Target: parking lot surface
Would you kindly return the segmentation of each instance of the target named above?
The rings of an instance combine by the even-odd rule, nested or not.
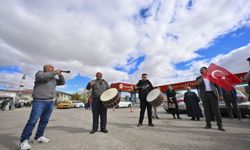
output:
[[[55,109],[52,115],[44,136],[48,138],[52,141],[45,144],[39,144],[31,143],[32,149],[39,150],[75,150],[79,149],[92,150],[223,150],[250,150],[250,119],[246,118],[241,121],[235,119],[231,120],[227,118],[223,118],[223,122],[226,132],[224,132],[217,130],[216,122],[212,123],[212,129],[207,130],[203,128],[205,125],[204,118],[200,121],[191,121],[184,113],[180,116],[184,119],[178,120],[173,119],[170,114],[166,114],[162,107],[158,108],[160,119],[158,120],[153,120],[155,127],[149,127],[147,124],[147,116],[145,113],[144,125],[141,127],[137,127],[139,112],[139,108],[134,108],[131,110],[128,108],[121,108],[114,111],[112,109],[108,110],[108,121],[107,128],[110,132],[106,134],[99,131],[90,136],[89,132],[92,126],[92,115],[90,110],[76,109]],[[0,150],[13,150],[18,149],[19,137],[25,124],[27,121],[31,108],[23,108],[10,111],[0,111]],[[34,129],[32,137],[33,139],[36,129]]]

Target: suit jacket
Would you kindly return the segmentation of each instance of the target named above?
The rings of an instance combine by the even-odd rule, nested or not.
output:
[[[205,97],[205,92],[206,92],[204,80],[203,80],[202,76],[200,76],[196,78],[196,82],[198,93],[201,99],[203,100]],[[221,95],[222,97],[223,95],[222,90],[216,85],[210,82],[210,85],[212,90],[216,96],[219,101]]]

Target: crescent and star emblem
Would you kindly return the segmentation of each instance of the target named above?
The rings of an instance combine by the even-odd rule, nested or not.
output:
[[[223,71],[219,70],[214,70],[213,72],[212,70],[211,76],[215,79],[217,79],[221,77],[221,79],[225,80],[225,75]],[[217,73],[221,74],[219,76],[217,75],[218,76],[214,75]]]

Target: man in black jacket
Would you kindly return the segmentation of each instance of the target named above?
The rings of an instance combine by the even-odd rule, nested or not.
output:
[[[233,113],[234,112],[235,112],[238,119],[241,120],[241,112],[238,106],[237,101],[238,101],[237,92],[235,88],[234,87],[232,91],[227,91],[222,88],[223,96],[223,98],[225,102],[227,109],[229,117],[232,119],[234,118]],[[232,110],[231,103],[233,107],[233,108]]]
[[[147,78],[147,74],[145,73],[142,74],[142,79],[140,80],[139,81],[134,88],[134,89],[139,91],[140,107],[140,115],[139,122],[137,126],[139,127],[142,126],[143,121],[144,117],[144,114],[147,107],[148,119],[148,125],[152,127],[154,126],[152,122],[152,107],[150,103],[148,102],[147,102],[146,98],[148,94],[153,88],[152,84]]]

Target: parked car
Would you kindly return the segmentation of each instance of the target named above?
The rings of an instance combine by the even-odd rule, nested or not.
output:
[[[117,107],[122,108],[123,107],[124,108],[128,108],[132,107],[133,103],[132,105],[132,102],[124,100],[121,100],[119,104],[118,103]]]
[[[248,97],[241,92],[242,91],[236,90],[237,92],[238,101],[237,101],[239,109],[240,109],[242,116],[243,117],[247,116],[246,115],[247,113],[250,117],[250,101],[248,101]],[[219,107],[222,114],[226,114],[227,112],[226,106],[224,101],[219,101]]]
[[[8,110],[9,108],[9,104],[10,100],[1,100],[0,103],[0,107],[2,111]]]
[[[72,103],[69,101],[61,101],[63,102],[58,102],[57,107],[57,109],[70,109],[72,107]]]
[[[175,95],[177,96],[176,97],[179,110],[180,113],[186,113],[186,106],[184,102],[184,94],[179,93]],[[167,98],[165,101],[164,99],[163,106],[164,110],[168,113],[169,112],[168,107],[168,103]]]
[[[242,91],[236,90],[237,92],[238,102],[237,100],[238,104],[238,105],[242,115],[242,117],[245,117],[247,113],[250,117],[250,101],[248,101],[248,97],[241,92]],[[184,101],[184,94],[177,94],[176,96],[178,105],[179,107],[179,109],[181,113],[185,113],[186,111],[186,107]],[[223,101],[219,101],[219,108],[221,113],[223,114],[227,114],[227,110],[225,104],[225,102]],[[167,100],[165,100],[163,104],[163,108],[168,112],[168,107]],[[201,100],[200,102],[201,108],[203,107]]]
[[[79,100],[72,100],[72,107],[75,108],[84,108],[84,103]]]

